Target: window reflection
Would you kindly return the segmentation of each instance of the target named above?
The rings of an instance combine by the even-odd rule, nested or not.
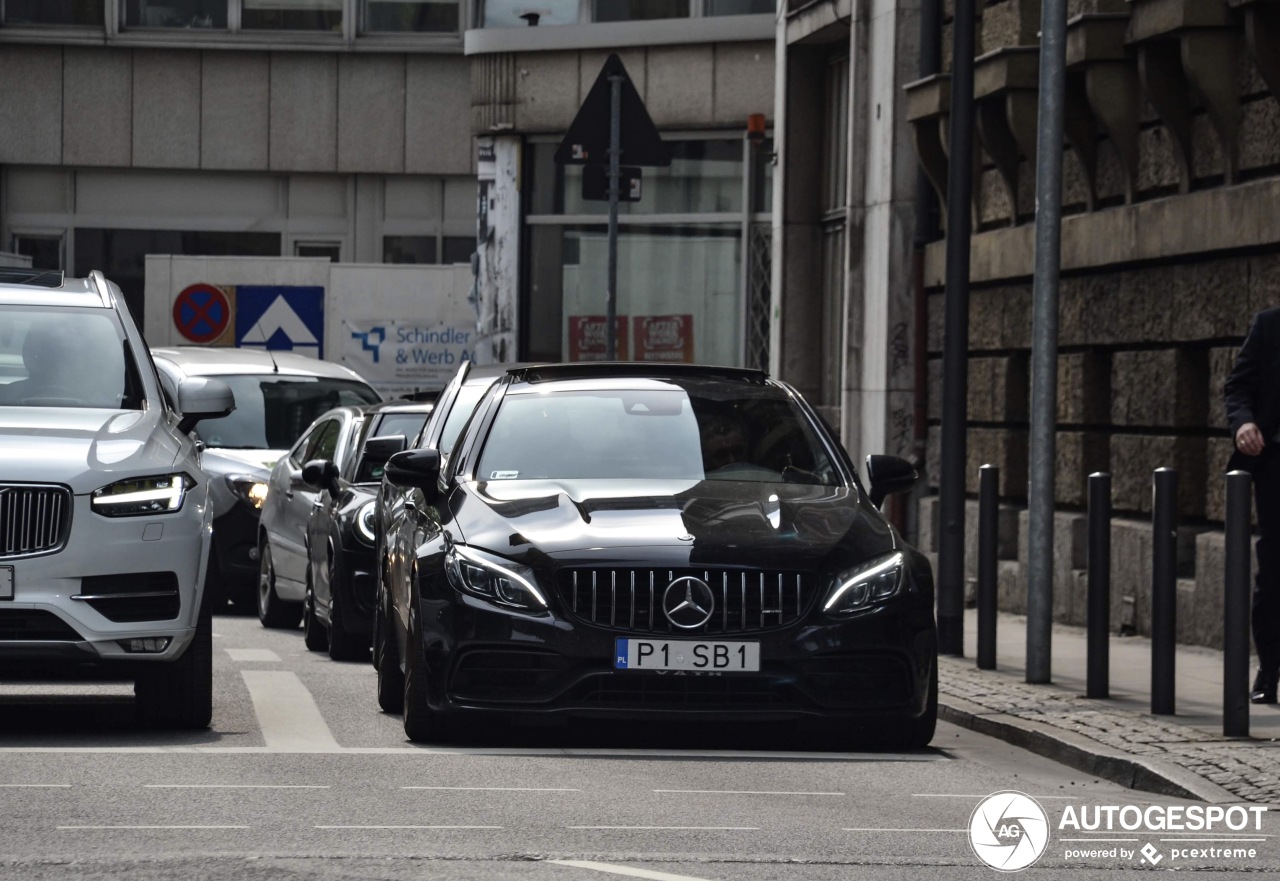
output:
[[[104,25],[104,3],[100,0],[6,0],[0,7],[3,11],[5,24],[30,25]]]
[[[594,22],[610,22],[678,18],[684,18],[690,15],[690,0],[594,0]]]
[[[483,27],[525,27],[535,22],[539,26],[548,26],[578,24],[579,18],[580,0],[485,0]],[[536,20],[531,21],[530,16],[536,16]]]
[[[342,26],[342,0],[242,0],[242,27],[246,29],[333,31],[340,31]]]
[[[140,28],[198,28],[225,29],[227,25],[227,0],[128,0],[126,7],[126,26]]]
[[[364,30],[368,32],[417,33],[427,32],[450,33],[459,30],[459,0],[366,0]]]

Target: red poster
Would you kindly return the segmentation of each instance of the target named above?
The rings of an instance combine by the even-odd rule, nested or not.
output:
[[[637,316],[632,319],[637,359],[644,361],[660,361],[692,363],[694,359],[693,316],[689,314],[654,316]]]
[[[606,316],[601,315],[569,316],[569,361],[599,361],[606,359],[607,340],[605,334]],[[628,338],[626,333],[627,321],[626,316],[616,316],[615,331],[616,359],[620,361],[629,360]]]

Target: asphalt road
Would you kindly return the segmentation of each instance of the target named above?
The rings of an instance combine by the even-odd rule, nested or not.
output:
[[[1165,808],[1189,804],[1128,791],[970,732],[941,724],[932,749],[917,752],[844,754],[808,750],[794,729],[648,726],[494,730],[475,747],[435,749],[408,744],[398,718],[377,711],[369,663],[336,663],[304,649],[300,632],[264,631],[253,618],[215,618],[215,714],[211,731],[194,734],[153,733],[134,726],[129,685],[0,685],[0,879],[515,879],[579,881],[632,877],[666,881],[892,879],[997,877],[970,848],[970,819],[984,797],[1003,789],[1032,795],[1048,814],[1050,840],[1031,870],[1037,877],[1092,878],[1151,867],[1280,874],[1280,824],[1269,814],[1236,830],[1221,821],[1208,833],[1061,829],[1064,813],[1103,805]],[[1011,850],[1027,824],[1004,823]],[[1227,856],[1213,849],[1254,850],[1254,856]],[[1068,851],[1131,851],[1085,857]],[[1154,848],[1146,864],[1139,849]]]

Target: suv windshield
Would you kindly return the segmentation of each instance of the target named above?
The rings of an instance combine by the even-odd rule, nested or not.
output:
[[[827,450],[807,418],[786,395],[777,389],[701,388],[692,385],[688,389],[604,390],[508,394],[503,400],[482,453],[477,473],[482,480],[544,479],[709,479],[839,485],[840,477]]]
[[[0,305],[0,406],[63,407],[119,409],[141,409],[143,395],[138,373],[122,329],[114,312],[106,309],[58,307],[54,310]]]
[[[201,421],[197,428],[198,437],[209,447],[245,449],[287,449],[317,417],[334,407],[374,403],[379,399],[371,388],[357,381],[317,377],[269,374],[265,375],[223,375],[215,377],[227,383],[234,393],[236,408],[229,416]]]

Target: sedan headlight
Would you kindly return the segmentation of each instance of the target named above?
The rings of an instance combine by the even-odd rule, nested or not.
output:
[[[500,557],[455,544],[446,554],[445,567],[449,582],[459,590],[505,606],[531,611],[540,611],[547,608],[547,603],[535,583],[535,576],[530,568]]]
[[[224,478],[226,484],[232,493],[255,510],[261,510],[268,493],[268,484],[263,480],[253,477],[238,475],[229,475]]]
[[[93,492],[91,496],[91,507],[95,512],[108,516],[143,516],[176,512],[181,509],[186,491],[197,483],[185,473],[172,474],[128,479],[116,482]]]
[[[905,559],[903,553],[898,551],[861,564],[837,574],[830,595],[823,608],[824,612],[837,615],[861,611],[895,595],[900,591],[904,579]]]
[[[376,542],[375,523],[375,502],[371,500],[361,505],[354,515],[355,534],[371,546]]]

